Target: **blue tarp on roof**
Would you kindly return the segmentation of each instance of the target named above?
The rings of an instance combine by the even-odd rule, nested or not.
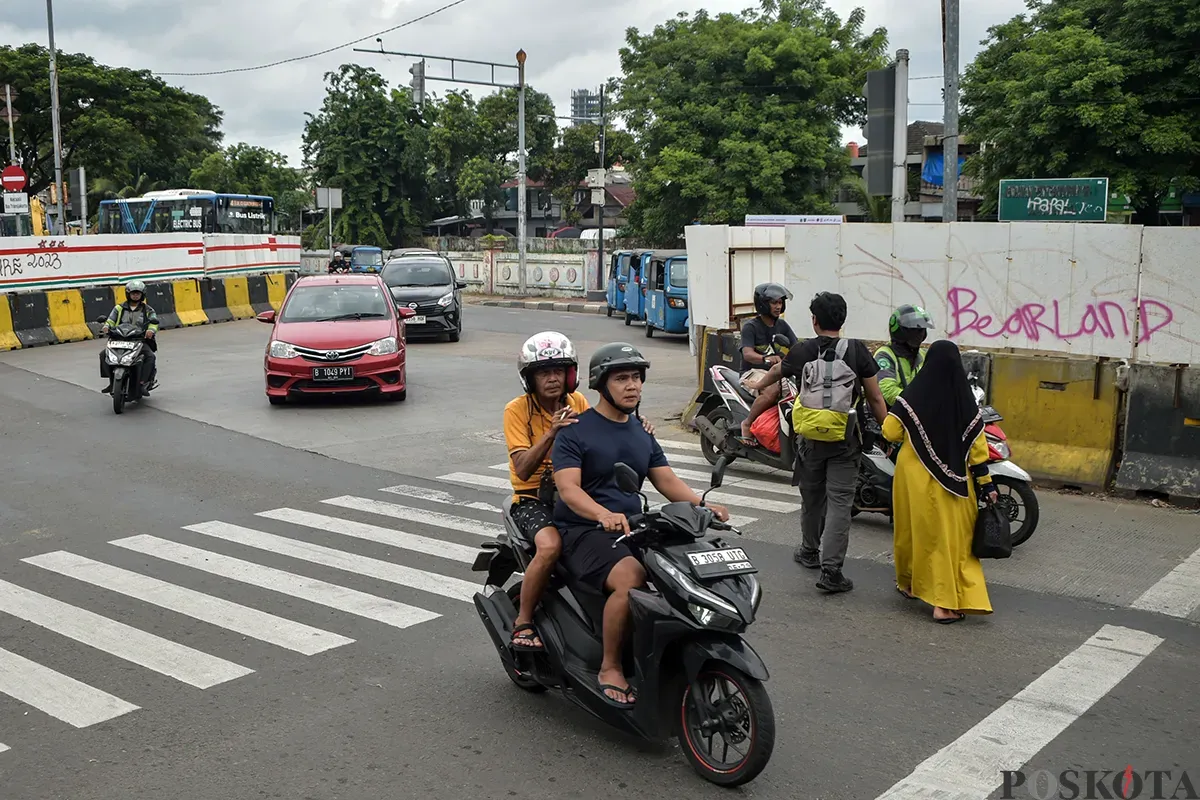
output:
[[[944,152],[933,152],[928,155],[925,162],[922,173],[922,180],[928,183],[939,186],[943,185],[944,165]],[[959,175],[966,160],[965,156],[958,157]]]

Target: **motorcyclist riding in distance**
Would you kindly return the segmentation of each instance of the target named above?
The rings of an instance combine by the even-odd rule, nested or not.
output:
[[[159,322],[155,310],[145,302],[145,283],[140,280],[132,280],[125,285],[126,301],[114,307],[101,329],[101,335],[107,335],[110,329],[118,327],[124,319],[135,322],[143,330],[147,343],[144,353],[146,366],[149,375],[145,392],[146,396],[157,387],[156,374],[156,352],[157,348],[156,335],[159,329]],[[111,387],[104,387],[103,392],[108,393]]]
[[[504,409],[504,430],[509,459],[510,480],[513,487],[511,513],[513,520],[536,547],[536,554],[524,575],[519,607],[511,643],[515,649],[538,651],[545,649],[533,623],[533,615],[562,549],[561,538],[553,520],[554,482],[550,466],[550,451],[559,432],[577,422],[577,417],[590,408],[586,398],[578,390],[578,364],[575,348],[567,337],[555,331],[544,331],[529,337],[522,345],[517,361],[518,374],[524,393],[510,401]],[[645,431],[653,436],[654,427],[643,421]]]
[[[879,385],[886,404],[890,407],[909,384],[924,363],[924,354],[921,349],[922,343],[926,340],[928,332],[934,325],[931,316],[920,306],[906,304],[898,307],[891,315],[889,321],[890,344],[882,346],[873,355],[880,369],[878,375]]]
[[[622,709],[633,707],[638,693],[625,676],[621,653],[630,618],[629,592],[645,584],[646,574],[636,543],[615,541],[630,530],[629,518],[643,510],[638,496],[623,493],[612,480],[616,463],[623,462],[635,471],[641,484],[647,477],[658,492],[672,502],[701,503],[701,498],[673,472],[658,441],[639,424],[636,416],[649,363],[631,344],[617,342],[598,347],[590,360],[588,385],[601,396],[597,406],[579,415],[577,423],[559,432],[552,451],[554,478],[559,494],[553,518],[562,535],[562,559],[573,580],[607,596],[603,616],[603,655],[597,683],[608,703]],[[708,505],[720,521],[728,520],[728,511],[719,505]]]

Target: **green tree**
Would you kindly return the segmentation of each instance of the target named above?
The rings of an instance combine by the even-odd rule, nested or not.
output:
[[[564,210],[564,220],[570,224],[579,223],[579,215],[575,208],[574,195],[590,169],[599,168],[599,157],[594,148],[600,136],[599,125],[592,123],[584,123],[563,128],[560,142],[543,165],[543,182]],[[627,165],[635,161],[637,151],[635,139],[628,131],[609,128],[605,136],[605,167],[610,167],[619,161]]]
[[[265,195],[274,197],[277,222],[280,231],[298,231],[302,228],[301,212],[308,206],[310,197],[303,187],[299,171],[288,166],[286,157],[281,154],[261,147],[239,143],[207,156],[191,174],[189,184],[196,188],[210,189],[217,192]]]
[[[85,55],[59,52],[57,60],[64,170],[84,165],[90,180],[106,180],[121,187],[143,185],[183,186],[194,167],[219,146],[222,113],[204,97],[168,85],[148,71],[104,66]],[[54,182],[54,164],[47,48],[32,43],[18,47],[0,46],[0,84],[9,83],[19,93],[13,105],[21,116],[14,125],[18,155],[30,179],[29,192],[38,193]]]
[[[479,118],[477,104],[468,91],[451,91],[445,98],[428,102],[429,136],[429,179],[439,207],[447,216],[466,216],[471,199],[481,198],[486,186],[493,178],[480,175],[472,161],[485,151],[486,133]],[[497,187],[505,179],[501,175],[494,181]]]
[[[986,48],[965,72],[963,83],[963,131],[988,147],[968,160],[965,171],[983,179],[984,211],[994,210],[1000,178],[1109,177],[1112,190],[1130,195],[1139,223],[1158,224],[1158,211],[1172,181],[1187,189],[1200,183],[1200,71],[1200,5],[1193,0],[1028,0],[1029,12],[990,29]]]
[[[690,18],[684,13],[643,35],[631,28],[620,54],[623,72],[618,108],[642,148],[634,173],[637,198],[630,211],[630,226],[641,236],[664,245],[678,242],[684,227],[694,222],[739,224],[747,213],[829,213],[831,195],[849,168],[848,156],[840,145],[840,126],[864,122],[866,104],[860,93],[868,70],[883,66],[887,34],[881,29],[864,34],[864,11],[855,8],[844,22],[820,0],[762,0],[760,9],[712,17],[702,10]]]
[[[335,218],[335,240],[386,247],[403,244],[418,237],[432,210],[427,163],[430,133],[421,112],[414,107],[408,88],[389,90],[386,82],[375,70],[350,63],[326,75],[327,92],[321,111],[307,121],[303,138],[303,157],[318,186],[342,187],[344,208]]]

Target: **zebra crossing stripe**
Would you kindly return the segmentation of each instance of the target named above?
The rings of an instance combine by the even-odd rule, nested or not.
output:
[[[0,692],[16,700],[77,728],[84,728],[138,710],[139,707],[0,647]],[[0,745],[0,752],[8,748]]]
[[[22,560],[26,563],[158,606],[247,636],[307,655],[311,655],[351,643],[352,639],[154,578],[63,551],[56,551]]]
[[[436,613],[345,587],[205,550],[147,535],[139,535],[109,542],[119,547],[279,593],[403,629],[440,617]],[[201,526],[190,526],[189,531]]]
[[[707,494],[710,502],[732,506],[750,508],[760,511],[770,511],[778,513],[793,513],[800,510],[800,505],[795,503],[786,503],[781,501],[724,492],[718,490]],[[480,488],[511,491],[510,481],[494,476],[456,472],[437,477],[440,480]],[[647,484],[642,491],[649,497],[664,497]]]
[[[796,497],[799,490],[789,484],[732,476],[727,473],[723,487],[742,489],[753,491],[764,491]],[[702,484],[706,490],[711,480],[711,473],[707,473],[672,467],[673,472],[683,480]],[[508,472],[508,464],[489,465],[489,470]],[[698,493],[704,491],[697,488]]]
[[[143,631],[92,612],[59,601],[4,581],[0,581],[0,611],[6,613],[122,659],[196,687],[204,689],[250,674],[253,670]]]
[[[659,445],[668,449],[676,449],[688,451],[700,452],[701,448],[699,443],[685,440],[657,438]]]
[[[505,532],[502,525],[474,520],[473,519],[410,507],[388,502],[350,496],[325,499],[322,503],[348,509],[361,511],[402,520],[435,526],[490,538],[498,536]]]
[[[415,535],[392,529],[344,519],[287,508],[282,508],[260,513],[256,516],[290,523],[417,552],[466,563],[473,563],[480,549],[442,540]]]
[[[223,522],[208,522],[185,527],[184,529],[281,555],[370,577],[452,599],[472,602],[474,595],[482,586],[459,579],[386,561],[350,553],[316,544],[305,542]]]
[[[504,510],[500,507],[481,502],[459,500],[449,493],[436,489],[407,485],[397,485],[381,489],[382,492],[448,505],[454,505],[481,511],[502,514]]]

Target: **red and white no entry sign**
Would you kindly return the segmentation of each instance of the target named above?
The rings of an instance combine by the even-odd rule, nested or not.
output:
[[[6,191],[16,192],[22,190],[26,186],[27,178],[21,167],[13,165],[4,168],[0,173],[0,183]]]

